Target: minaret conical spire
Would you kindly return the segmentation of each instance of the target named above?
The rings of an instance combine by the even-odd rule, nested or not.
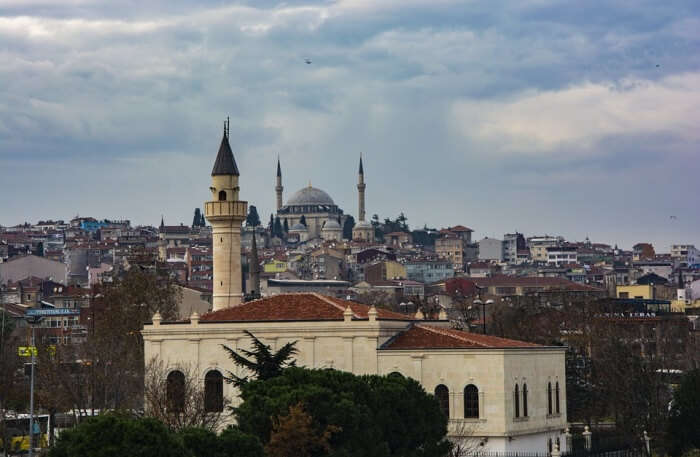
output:
[[[231,175],[240,176],[229,141],[229,128],[227,124],[225,124],[224,131],[219,150],[211,174],[212,176],[219,175]]]

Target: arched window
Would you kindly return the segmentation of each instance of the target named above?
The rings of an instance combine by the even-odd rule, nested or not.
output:
[[[514,414],[516,418],[520,417],[520,395],[519,388],[518,384],[515,385],[514,394]]]
[[[435,388],[435,396],[439,404],[440,408],[446,417],[450,418],[449,409],[449,389],[445,385],[441,384]]]
[[[185,375],[181,372],[176,370],[168,373],[166,386],[167,392],[168,410],[172,412],[183,412],[185,403]]]
[[[479,418],[479,393],[478,389],[475,385],[471,384],[465,387],[464,392],[464,418]]]
[[[560,391],[559,382],[557,381],[555,385],[555,408],[556,414],[560,414]]]
[[[528,391],[527,384],[524,383],[522,389],[523,401],[522,399],[523,407],[523,417],[528,417]]]
[[[223,412],[223,376],[218,370],[212,370],[207,373],[205,377],[205,412]]]
[[[552,416],[553,410],[552,391],[552,386],[551,382],[548,382],[547,390],[548,398],[548,414]]]
[[[218,200],[221,201],[226,201],[226,191],[224,190],[220,190],[218,194]]]

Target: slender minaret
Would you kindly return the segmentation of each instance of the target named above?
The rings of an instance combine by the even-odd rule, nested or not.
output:
[[[360,154],[360,157],[358,179],[357,190],[358,188],[358,216],[360,222],[365,221],[365,190],[366,186],[364,182],[364,175],[362,157]]]
[[[276,199],[277,211],[281,210],[283,203],[283,193],[282,178],[280,161],[278,156],[277,170],[276,179],[276,185],[275,189],[276,193]]]
[[[260,268],[257,247],[256,236],[256,232],[254,227],[253,234],[251,250],[251,254],[248,260],[250,276],[250,290],[247,292],[252,296],[260,296]]]
[[[229,142],[229,125],[227,121],[224,129],[224,133],[215,163],[211,174],[212,182],[210,189],[212,193],[212,200],[205,203],[205,216],[212,226],[213,262],[213,311],[241,304],[243,298],[242,287],[241,254],[240,242],[241,232],[241,225],[247,214],[247,202],[239,200],[239,172]]]

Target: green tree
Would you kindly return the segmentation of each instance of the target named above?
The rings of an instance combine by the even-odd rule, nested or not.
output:
[[[153,419],[136,419],[118,415],[106,414],[86,420],[76,427],[62,432],[56,443],[49,451],[48,457],[119,457],[123,456],[140,457],[191,457],[178,436],[169,430],[161,423]]]
[[[254,205],[250,205],[248,213],[246,219],[246,226],[249,227],[256,227],[260,225],[261,223],[260,218],[258,214],[257,209]]]
[[[274,220],[273,232],[273,236],[276,236],[282,238],[284,234],[282,226],[279,217],[276,217]]]
[[[195,208],[194,213],[192,225],[193,229],[195,227],[201,226],[202,217],[201,210],[200,208]]]
[[[218,436],[212,431],[200,428],[188,428],[184,429],[179,433],[186,447],[194,457],[264,457],[264,453],[263,448],[259,440],[255,437],[241,432],[237,427],[229,426]]]
[[[299,222],[300,224],[305,226],[306,228],[307,224],[306,220],[305,215],[302,215]]]
[[[345,221],[343,225],[343,238],[346,239],[352,240],[352,231],[355,225],[355,221],[353,217],[354,216],[348,215],[345,220]]]
[[[238,427],[232,426],[228,426],[219,436],[219,441],[223,452],[222,457],[264,457],[263,447],[259,439],[253,435],[242,432]]]
[[[669,422],[668,433],[668,450],[672,456],[678,456],[693,449],[700,449],[700,428],[697,423],[700,416],[700,369],[696,369],[686,373],[682,379],[679,388],[674,392]]]
[[[332,456],[370,456],[443,457],[451,447],[446,439],[447,421],[433,396],[426,393],[417,381],[399,376],[357,376],[350,373],[333,370],[314,370],[292,367],[283,371],[279,376],[266,380],[251,381],[241,386],[241,397],[243,401],[235,410],[239,426],[242,431],[255,435],[267,445],[274,429],[273,418],[287,414],[291,406],[302,403],[306,412],[313,418],[313,428],[316,436],[322,436],[329,426],[338,427],[339,431],[331,436],[329,442]]]
[[[255,379],[262,380],[266,380],[280,375],[285,367],[291,366],[295,366],[295,361],[290,359],[298,352],[295,346],[297,341],[291,342],[286,344],[276,352],[272,352],[270,346],[263,343],[248,331],[244,332],[252,339],[253,350],[249,350],[239,349],[240,353],[232,349],[225,345],[221,345],[236,365],[246,369],[254,374]],[[248,377],[240,377],[229,371],[229,376],[224,378],[227,382],[239,387],[245,384],[249,381]]]
[[[287,233],[289,232],[289,228],[288,219],[285,218],[284,220],[283,227],[284,232]]]

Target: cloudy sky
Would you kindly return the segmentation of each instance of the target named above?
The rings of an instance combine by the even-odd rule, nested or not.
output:
[[[241,197],[256,205],[265,220],[273,209],[275,161],[281,156],[286,197],[309,182],[327,191],[345,211],[356,215],[356,170],[360,151],[365,157],[368,215],[395,216],[403,210],[412,226],[464,224],[474,229],[476,239],[517,230],[526,234],[560,234],[569,239],[617,243],[627,248],[640,241],[652,241],[661,252],[678,242],[700,243],[700,11],[697,1],[586,1],[520,0],[511,2],[428,0],[252,1],[240,3],[204,0],[0,0],[0,225],[50,218],[69,219],[76,214],[129,219],[136,223],[191,222],[193,209],[209,198],[209,175],[221,137],[223,118],[231,117],[231,141],[241,173]]]

